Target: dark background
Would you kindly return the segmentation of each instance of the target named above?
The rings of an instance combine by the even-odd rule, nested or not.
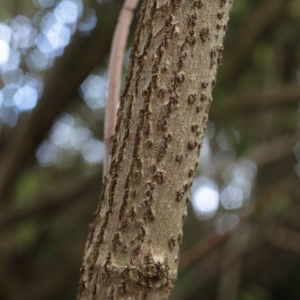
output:
[[[300,299],[300,187],[300,114],[299,110],[300,90],[300,0],[235,0],[225,42],[224,63],[219,70],[210,116],[197,176],[202,176],[193,187],[194,194],[185,226],[178,280],[170,299],[265,300],[269,299],[284,300]],[[103,121],[106,92],[106,76],[110,46],[122,1],[84,1],[80,15],[80,1],[71,2],[78,8],[76,22],[66,24],[71,42],[53,40],[49,47],[49,41],[53,36],[38,18],[37,14],[56,13],[61,0],[10,1],[0,0],[0,23],[11,27],[11,36],[6,43],[15,56],[11,56],[10,65],[1,65],[0,95],[0,300],[69,300],[76,298],[79,271],[89,224],[98,201],[102,182]],[[138,16],[138,12],[133,23],[124,62],[123,81],[126,74],[129,53]],[[204,187],[220,196],[220,205],[212,205],[211,194],[205,193],[198,199],[195,194]],[[3,42],[0,25],[0,48],[3,62],[6,49]],[[30,45],[28,32],[38,35]],[[25,93],[27,87],[35,88]],[[65,33],[59,26],[58,33]]]

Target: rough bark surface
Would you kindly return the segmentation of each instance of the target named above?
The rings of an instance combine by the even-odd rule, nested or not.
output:
[[[132,50],[130,66],[118,113],[116,132],[113,144],[111,165],[105,180],[99,206],[96,212],[87,242],[81,273],[78,300],[129,299],[168,299],[170,291],[176,279],[179,256],[179,249],[182,239],[182,226],[187,213],[187,203],[190,197],[190,189],[199,158],[199,153],[212,99],[211,91],[216,81],[216,70],[222,59],[222,42],[226,29],[232,1],[224,0],[145,0],[142,7],[135,41]]]

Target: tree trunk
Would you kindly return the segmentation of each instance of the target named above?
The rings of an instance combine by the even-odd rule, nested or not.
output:
[[[190,189],[199,158],[199,153],[212,99],[211,91],[216,81],[216,70],[222,59],[222,45],[232,1],[222,0],[159,0],[155,1],[145,0],[140,13],[139,23],[131,56],[131,61],[119,110],[110,168],[105,180],[99,206],[96,212],[87,243],[81,273],[78,300],[102,299],[168,299],[170,291],[176,279],[180,245],[182,240],[182,226],[187,213],[187,203],[190,197]]]

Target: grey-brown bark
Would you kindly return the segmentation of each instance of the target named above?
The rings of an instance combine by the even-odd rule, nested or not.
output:
[[[183,221],[186,216],[186,204],[189,200],[193,176],[197,166],[209,109],[212,100],[211,91],[216,81],[216,70],[222,59],[222,45],[232,1],[220,0],[186,1],[182,0],[167,0],[155,1],[145,0],[141,9],[139,23],[131,56],[131,62],[124,91],[121,99],[109,173],[105,179],[100,201],[87,242],[81,274],[78,299],[167,299],[176,278]]]

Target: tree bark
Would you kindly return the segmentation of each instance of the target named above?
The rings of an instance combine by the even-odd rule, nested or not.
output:
[[[159,0],[155,1],[145,0],[141,9],[139,23],[131,55],[131,60],[124,91],[121,99],[115,137],[113,143],[110,169],[105,179],[103,189],[87,242],[81,273],[78,300],[104,299],[168,299],[170,291],[176,279],[179,256],[179,249],[182,239],[182,226],[187,213],[187,203],[190,197],[190,190],[195,170],[197,166],[209,109],[212,100],[211,91],[216,81],[216,70],[222,59],[223,42],[232,1],[224,0]]]

